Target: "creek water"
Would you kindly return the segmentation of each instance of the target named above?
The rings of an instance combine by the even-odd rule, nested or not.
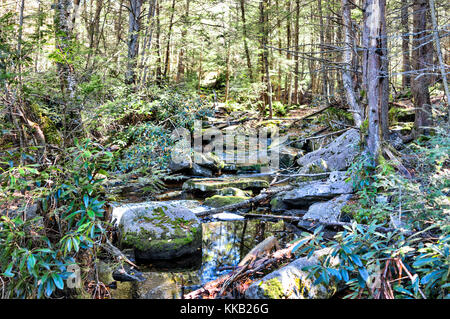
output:
[[[292,234],[282,237],[286,232],[284,222],[272,222],[260,220],[243,220],[239,221],[224,221],[203,223],[203,238],[201,254],[164,263],[139,265],[145,279],[141,282],[127,283],[118,282],[118,288],[111,291],[113,298],[174,299],[179,299],[185,294],[200,287],[206,283],[230,272],[248,252],[252,248],[265,238],[272,235],[283,238],[279,243],[283,243],[294,238]]]

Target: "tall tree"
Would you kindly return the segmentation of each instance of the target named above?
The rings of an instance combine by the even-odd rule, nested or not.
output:
[[[366,4],[365,9],[367,13],[365,21],[365,26],[364,30],[369,33],[367,35],[368,42],[367,53],[367,86],[368,90],[367,94],[368,98],[368,137],[367,144],[369,152],[377,162],[381,153],[381,144],[382,136],[381,127],[382,87],[382,82],[383,74],[381,69],[382,67],[383,50],[382,45],[382,32],[383,24],[382,22],[385,18],[385,0],[366,0]]]
[[[170,11],[170,17],[168,30],[166,48],[165,58],[164,71],[164,79],[167,79],[170,69],[170,52],[171,38],[173,27],[174,22],[172,21],[174,20],[175,8],[176,1],[174,0],[172,2],[172,3]]]
[[[72,45],[73,39],[73,31],[75,24],[76,14],[81,0],[57,0],[55,7],[56,8],[54,20],[56,36],[55,46],[59,56],[57,64],[57,68],[62,95],[66,97],[64,103],[64,108],[61,113],[63,114],[64,138],[64,144],[70,143],[73,137],[79,135],[82,131],[82,122],[80,109],[75,105],[76,81],[73,62],[73,49]]]
[[[432,112],[429,88],[430,77],[426,74],[432,65],[432,42],[430,41],[429,22],[429,7],[428,0],[414,0],[413,11],[413,31],[412,66],[414,73],[412,80],[412,93],[415,109],[415,128],[414,135],[417,136],[420,134],[429,132],[427,128],[432,125]]]
[[[402,88],[409,88],[411,84],[411,77],[409,72],[411,68],[410,63],[410,41],[409,20],[408,8],[409,8],[408,0],[401,0],[401,26],[403,34],[402,35],[402,73],[403,71],[402,78]]]
[[[183,79],[185,71],[185,67],[184,63],[186,48],[187,43],[186,39],[188,27],[189,16],[190,0],[186,0],[186,6],[185,11],[183,15],[183,23],[181,35],[182,41],[183,42],[179,52],[178,67],[176,81],[178,83]]]
[[[137,60],[139,49],[139,33],[141,29],[141,24],[140,20],[143,0],[129,0],[129,25],[128,48],[128,64],[126,74],[126,84],[135,84],[136,80],[136,74]]]
[[[251,60],[250,53],[248,45],[248,40],[246,19],[245,0],[240,0],[240,7],[241,13],[242,27],[243,37],[244,47],[248,70],[250,79],[253,81],[254,80]]]
[[[355,72],[355,69],[352,64],[354,60],[352,55],[353,41],[351,34],[352,25],[351,14],[351,5],[348,0],[342,0],[342,16],[344,31],[344,45],[343,58],[342,79],[343,85],[348,103],[353,114],[354,121],[356,126],[360,127],[363,121],[364,117],[364,113],[362,107],[358,104],[358,100],[356,97],[354,89],[355,85],[353,79],[352,72]]]
[[[450,104],[450,93],[447,80],[446,68],[442,54],[441,48],[441,44],[439,34],[437,21],[435,9],[435,0],[429,0],[430,11],[433,28],[433,33],[435,45],[439,63],[439,68],[441,73],[444,90],[445,94],[447,98],[447,104]],[[449,111],[449,122],[450,120],[450,108]]]
[[[266,9],[268,4],[268,0],[260,0],[259,9],[260,7],[260,17],[261,39],[262,61],[262,69],[264,74],[263,79],[265,76],[266,92],[267,100],[269,108],[269,118],[272,118],[273,114],[272,103],[272,88],[270,74],[270,69],[268,59],[269,52],[267,44],[269,34],[268,29],[269,28],[268,13]]]

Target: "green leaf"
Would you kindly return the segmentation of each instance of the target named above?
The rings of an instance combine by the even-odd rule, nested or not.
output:
[[[60,275],[54,273],[53,272],[51,276],[53,280],[53,283],[54,281],[56,287],[61,290],[64,288],[64,284],[63,280]]]

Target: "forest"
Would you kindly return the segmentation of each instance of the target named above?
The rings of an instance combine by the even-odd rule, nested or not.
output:
[[[441,0],[0,0],[0,299],[450,299],[450,88],[450,2]]]

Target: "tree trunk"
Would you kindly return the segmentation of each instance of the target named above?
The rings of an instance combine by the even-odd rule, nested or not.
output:
[[[296,54],[295,59],[295,72],[294,77],[295,75],[294,88],[294,104],[299,104],[299,54]],[[295,46],[295,50],[299,52],[299,27],[300,5],[300,0],[296,0],[296,8],[295,29],[295,40],[294,38]]]
[[[364,30],[368,32],[367,37],[368,41],[367,54],[367,76],[368,98],[368,106],[369,110],[368,119],[368,137],[367,144],[369,152],[377,163],[381,154],[381,119],[380,121],[382,100],[381,95],[382,85],[381,80],[383,75],[381,70],[382,66],[382,57],[383,51],[381,38],[382,34],[382,24],[385,14],[385,0],[367,0],[367,13]]]
[[[263,68],[265,72],[266,92],[269,109],[269,118],[273,118],[272,99],[272,88],[270,76],[270,69],[269,65],[268,58],[269,53],[267,45],[268,35],[268,14],[266,8],[268,4],[268,0],[260,0],[260,10],[261,32],[262,36],[261,42],[262,50]]]
[[[190,4],[190,0],[186,0],[186,10],[184,15],[183,16],[183,28],[181,34],[181,36],[183,44],[181,48],[180,47],[179,58],[178,67],[176,81],[178,83],[183,79],[185,71],[184,60],[187,42],[186,39],[188,27],[189,11]]]
[[[444,89],[447,99],[447,103],[449,106],[450,102],[450,96],[445,66],[442,54],[440,41],[437,21],[436,17],[435,6],[434,0],[429,0],[429,4],[431,11],[431,18],[433,26],[433,30],[434,40],[436,48],[436,50],[439,62],[439,66],[442,78]],[[450,122],[450,108],[449,111],[449,119],[448,119]]]
[[[416,137],[423,133],[428,133],[428,129],[426,128],[432,126],[432,113],[429,89],[429,76],[426,74],[432,64],[432,44],[427,36],[429,35],[427,21],[428,21],[427,12],[429,9],[428,0],[414,0],[414,4],[413,27],[414,25],[413,35],[412,65],[414,72],[414,76],[412,79],[412,93],[415,109],[415,125],[414,136]]]
[[[320,55],[322,62],[321,62],[322,84],[322,93],[324,98],[328,103],[329,101],[328,86],[328,77],[324,59],[324,54],[323,52],[325,43],[324,34],[324,24],[322,10],[322,4],[321,0],[318,0],[318,10],[320,27],[319,31],[320,47],[320,51],[321,51]]]
[[[164,77],[164,79],[167,79],[170,70],[170,47],[172,31],[173,27],[173,23],[175,8],[176,1],[174,0],[172,2],[172,3],[170,15],[169,27],[168,31],[167,40],[166,51],[165,58]]]
[[[253,71],[252,67],[250,54],[247,41],[248,38],[247,33],[247,29],[245,13],[245,0],[240,0],[241,16],[243,27],[242,25],[243,31],[244,47],[249,75],[251,81],[253,81],[254,80],[253,75]]]
[[[136,83],[136,76],[137,58],[139,50],[139,33],[141,26],[140,19],[142,4],[142,0],[129,0],[130,7],[129,18],[129,28],[128,51],[128,62],[126,74],[126,84],[132,85]]]
[[[58,76],[60,80],[61,92],[66,97],[64,103],[64,109],[60,111],[63,115],[64,145],[68,145],[74,137],[80,135],[82,129],[81,112],[75,104],[76,80],[75,78],[74,67],[71,62],[73,58],[71,55],[71,49],[76,13],[80,1],[76,0],[73,2],[70,0],[57,0],[56,4],[55,23],[56,40],[55,44],[57,52],[61,55],[61,61],[57,63]]]
[[[402,88],[409,88],[411,84],[411,78],[410,73],[411,68],[410,61],[410,45],[409,24],[408,9],[409,5],[408,4],[408,0],[402,0],[401,15],[401,23],[403,35],[402,36],[402,64],[403,62],[402,69]]]
[[[343,64],[342,75],[343,85],[346,95],[347,101],[353,114],[354,122],[357,127],[361,127],[364,117],[363,110],[361,106],[357,102],[358,100],[355,95],[353,79],[351,72],[355,70],[352,66],[353,57],[352,59],[352,45],[351,30],[352,26],[351,17],[351,9],[350,4],[348,0],[342,0],[342,16],[344,28],[344,35],[345,49],[343,52]]]
[[[149,10],[147,22],[147,26],[145,38],[142,55],[142,59],[141,63],[143,70],[141,81],[141,86],[145,85],[147,80],[148,67],[148,61],[152,47],[153,43],[153,34],[155,22],[155,16],[156,12],[157,0],[152,0],[149,6]]]
[[[381,135],[383,139],[387,139],[389,132],[389,119],[388,115],[389,107],[389,68],[388,49],[386,17],[385,18],[386,6],[386,0],[382,0],[384,1],[380,1],[381,19],[381,63],[380,94],[381,98],[380,111],[381,131]]]
[[[162,67],[161,46],[161,32],[160,11],[160,1],[162,0],[157,0],[156,7],[156,49],[157,53],[156,78],[156,82],[159,86],[160,85],[162,81]]]
[[[292,0],[288,0],[287,8],[289,13],[289,15],[287,19],[286,29],[287,39],[287,48],[288,48],[286,57],[289,63],[291,60],[291,16],[290,14],[292,6]],[[289,69],[286,77],[285,92],[286,90],[285,104],[287,103],[290,107],[292,103],[292,73]]]

